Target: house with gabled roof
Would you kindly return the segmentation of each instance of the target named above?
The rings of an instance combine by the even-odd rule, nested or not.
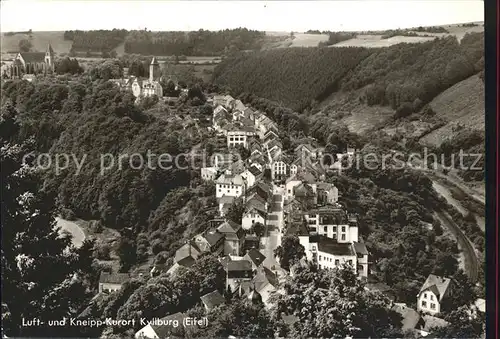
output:
[[[225,195],[230,196],[238,197],[244,194],[246,189],[246,185],[245,181],[241,175],[234,175],[222,174],[216,181],[216,198],[220,198]]]
[[[243,258],[246,260],[250,261],[252,264],[252,268],[255,272],[262,265],[266,258],[260,251],[254,248],[250,249],[250,251],[249,249]]]
[[[196,245],[200,250],[202,252],[210,252],[219,255],[223,253],[224,243],[224,235],[215,229],[210,229],[206,231],[195,236],[194,241]]]
[[[248,197],[255,193],[256,194],[265,201],[270,202],[273,194],[273,190],[272,186],[271,186],[266,183],[262,181],[259,181],[252,187],[247,190],[247,197]],[[246,199],[249,200],[249,198]]]
[[[120,290],[124,282],[130,279],[130,275],[127,273],[113,273],[101,272],[99,280],[99,284],[98,288],[99,292],[111,292]]]
[[[268,130],[264,136],[263,141],[263,145],[267,147],[268,143],[274,140],[279,140],[279,137],[277,133],[273,130]]]
[[[316,159],[316,149],[310,144],[299,144],[295,149],[294,151],[296,158],[301,159]]]
[[[317,184],[317,203],[321,205],[335,204],[338,202],[339,194],[338,190],[335,186],[334,184],[321,182]]]
[[[424,283],[417,296],[417,310],[420,312],[427,313],[433,315],[437,314],[441,312],[441,305],[443,301],[451,292],[451,279],[438,276],[430,274]]]
[[[264,226],[266,224],[267,214],[267,210],[264,205],[260,203],[255,199],[246,203],[245,210],[242,217],[242,225],[243,229],[248,230],[252,228],[255,223],[260,223]]]
[[[224,235],[224,255],[239,255],[243,249],[245,237],[245,233],[241,226],[230,220],[226,220],[216,229]]]
[[[224,217],[231,206],[236,203],[242,203],[242,201],[241,197],[227,196],[225,195],[220,198],[217,198],[217,200],[219,208],[219,216]]]
[[[242,259],[243,260],[231,260],[227,262],[226,271],[226,286],[230,287],[232,291],[235,291],[240,283],[244,281],[251,281],[253,277],[252,263],[250,261]]]
[[[219,291],[216,290],[214,291],[206,294],[200,297],[201,300],[207,312],[218,306],[225,303],[225,299]]]
[[[249,188],[253,186],[256,182],[262,178],[263,174],[263,172],[257,167],[253,165],[246,169],[243,173],[242,171],[241,176],[245,179],[247,184],[247,188]]]
[[[193,240],[188,241],[176,251],[174,259],[174,264],[178,264],[180,266],[189,267],[194,264],[194,263],[202,253],[202,250],[198,248],[198,247]]]

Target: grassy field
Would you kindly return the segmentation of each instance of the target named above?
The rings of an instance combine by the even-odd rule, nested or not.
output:
[[[344,41],[343,41],[329,47],[360,47],[373,48],[386,47],[401,43],[419,43],[431,40],[437,37],[441,37],[453,35],[460,41],[464,37],[466,33],[479,32],[484,31],[484,28],[480,22],[478,26],[468,27],[464,27],[460,24],[454,25],[448,25],[442,26],[450,33],[435,33],[410,31],[420,36],[416,37],[402,36],[396,36],[386,39],[382,39],[383,34],[359,34],[356,38]]]
[[[484,130],[484,116],[485,112],[484,107],[484,85],[477,74],[467,79],[458,83],[442,93],[433,100],[430,105],[435,112],[437,117],[443,118],[448,124],[432,132],[424,137],[420,141],[425,145],[438,145],[444,140],[453,135],[452,127],[457,124],[462,124],[470,128],[480,130]]]
[[[327,34],[314,34],[298,33],[294,33],[294,37],[292,38],[289,33],[283,32],[266,32],[266,35],[273,38],[278,37],[282,37],[282,41],[272,42],[264,46],[263,49],[283,48],[294,47],[317,47],[320,42],[325,42],[329,38]]]
[[[343,41],[328,47],[356,47],[375,48],[388,47],[396,44],[403,43],[419,43],[435,39],[432,37],[417,37],[397,36],[386,39],[382,39],[382,35],[358,35],[356,38]]]
[[[369,106],[359,103],[357,100],[353,99],[361,94],[362,90],[358,90],[353,93],[348,94],[341,92],[335,92],[320,104],[320,112],[344,123],[348,126],[349,130],[353,132],[360,133],[370,130],[378,126],[388,119],[393,116],[394,112],[390,107],[374,106]]]

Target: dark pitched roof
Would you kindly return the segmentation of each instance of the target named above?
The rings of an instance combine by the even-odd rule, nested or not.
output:
[[[203,236],[209,244],[210,246],[214,246],[215,245],[223,238],[223,234],[217,231],[217,230],[212,229],[207,232],[203,234]]]
[[[436,327],[445,327],[450,324],[446,320],[436,317],[429,315],[425,315],[422,317],[425,323],[423,330],[426,331]]]
[[[246,260],[236,260],[228,262],[227,266],[227,270],[230,271],[250,271],[252,270],[252,266],[250,261]]]
[[[44,62],[45,58],[45,53],[43,52],[22,52],[20,53],[24,61],[27,63]]]
[[[257,272],[256,276],[254,277],[252,281],[254,282],[256,290],[260,291],[268,284],[269,284],[276,288],[278,285],[278,278],[276,274],[272,272],[269,268],[265,267],[261,267]]]
[[[448,288],[451,281],[451,280],[447,278],[443,278],[432,274],[430,274],[424,283],[420,291],[419,295],[425,291],[427,290],[431,290],[437,297],[439,301],[441,301],[445,294]]]
[[[227,220],[218,227],[218,231],[222,233],[236,233],[241,227],[242,226],[236,223],[231,220]]]
[[[131,277],[128,273],[113,273],[101,272],[100,276],[99,283],[104,283],[121,284],[123,283]]]
[[[244,259],[250,260],[252,262],[257,266],[259,266],[266,258],[261,252],[256,249],[251,249],[245,254]]]
[[[418,312],[411,308],[410,308],[403,304],[395,304],[391,309],[398,313],[402,316],[402,329],[405,330],[415,329],[420,319],[420,316]]]
[[[213,291],[200,297],[200,298],[206,307],[210,310],[215,307],[219,305],[224,303],[225,301],[224,297],[217,291]]]
[[[249,170],[249,172],[253,174],[253,175],[257,177],[258,176],[262,174],[262,172],[255,166],[250,166],[248,170]]]
[[[333,239],[323,236],[318,236],[318,250],[329,254],[341,256],[354,256],[355,254],[352,244],[348,243],[339,243]]]
[[[191,258],[195,260],[197,259],[201,252],[202,251],[198,248],[194,242],[190,242],[190,243],[185,244],[180,248],[176,251],[174,261],[176,263],[178,263],[187,258]]]
[[[366,255],[368,255],[368,251],[365,244],[363,243],[357,242],[353,242],[354,248],[357,254]]]
[[[314,197],[314,192],[311,186],[305,183],[301,183],[293,188],[294,194],[297,197]]]

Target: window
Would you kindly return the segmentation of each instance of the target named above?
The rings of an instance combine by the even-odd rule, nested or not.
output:
[[[344,226],[342,226],[342,232],[345,232],[346,227]]]
[[[321,261],[321,257],[322,258],[320,254],[319,259],[319,261]]]
[[[352,265],[352,260],[348,260],[348,264],[351,265]]]
[[[327,226],[324,226],[324,232],[327,233]]]
[[[338,266],[339,264],[339,259],[335,259],[335,266]]]
[[[427,293],[424,293],[424,294],[423,298],[426,299],[427,299]]]
[[[341,240],[345,240],[345,234],[342,234],[341,239]]]
[[[433,311],[436,307],[437,306],[433,303],[432,304],[431,302],[430,307]]]
[[[421,304],[422,307],[426,308],[427,306],[426,301],[422,301]]]
[[[432,293],[430,296],[430,300],[433,301],[434,299]]]

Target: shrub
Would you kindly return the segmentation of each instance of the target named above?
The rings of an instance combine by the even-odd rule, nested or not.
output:
[[[102,244],[98,245],[95,251],[96,258],[100,260],[110,260],[110,246],[107,244]]]
[[[66,220],[72,221],[76,220],[76,218],[75,214],[72,210],[67,208],[63,208],[61,211],[61,217]]]

